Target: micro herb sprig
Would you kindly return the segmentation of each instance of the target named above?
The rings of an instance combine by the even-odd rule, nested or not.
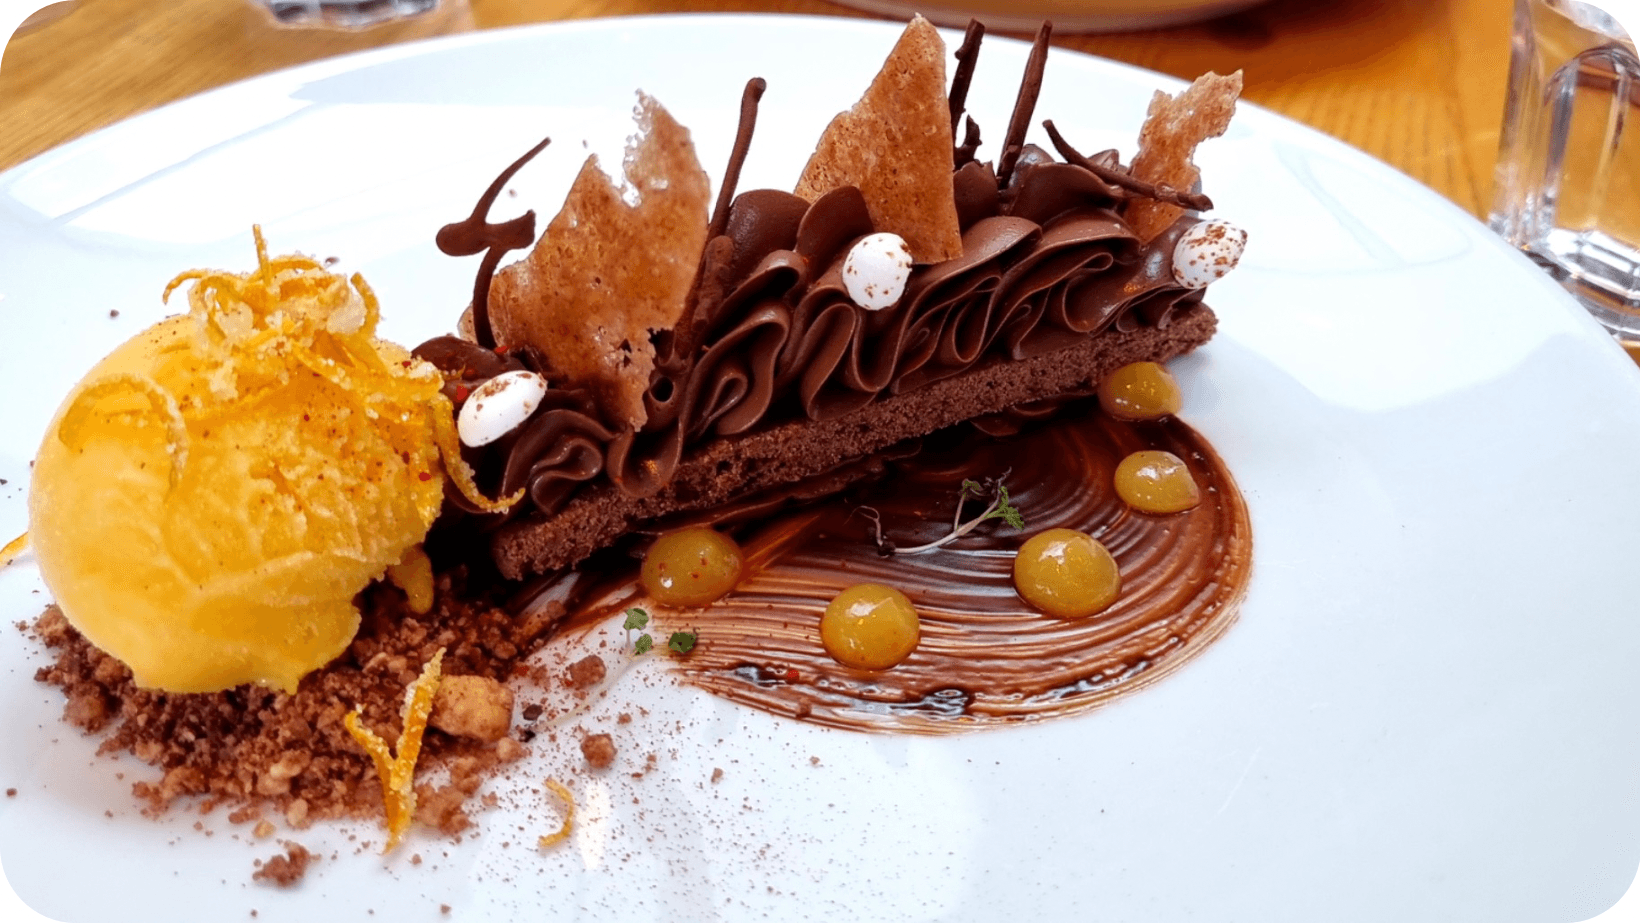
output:
[[[625,612],[626,617],[622,628],[628,632],[628,639],[632,641],[632,646],[634,655],[643,655],[652,650],[655,643],[653,636],[645,631],[633,641],[630,632],[647,628],[651,617],[642,607],[630,607]],[[682,631],[670,633],[666,648],[680,655],[686,654],[694,648],[698,640],[698,633]]]
[[[631,640],[631,631],[644,629],[648,625],[650,617],[646,610],[640,607],[630,607],[625,612],[626,617],[623,623],[623,629],[627,631],[629,640]],[[633,644],[634,654],[641,655],[647,652],[653,646],[653,638],[647,633],[642,633]]]
[[[1024,519],[1019,509],[1012,502],[1004,481],[1008,473],[981,483],[967,478],[961,484],[951,531],[935,541],[909,548],[898,548],[884,536],[879,512],[869,507],[862,507],[857,510],[872,522],[874,537],[880,554],[886,557],[898,554],[916,554],[940,548],[966,535],[988,519],[1001,519],[1014,529],[1024,529]],[[962,517],[964,507],[969,498],[982,499],[988,496],[991,501],[979,514],[965,521]]]

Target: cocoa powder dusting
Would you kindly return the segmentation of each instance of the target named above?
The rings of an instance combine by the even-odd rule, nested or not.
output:
[[[459,567],[437,578],[434,610],[421,617],[409,611],[398,589],[377,584],[360,595],[361,629],[345,654],[303,679],[294,695],[248,685],[213,694],[175,694],[136,688],[126,667],[87,642],[53,604],[35,623],[35,633],[52,652],[53,662],[37,671],[35,679],[64,690],[64,719],[87,734],[103,734],[98,753],[128,752],[155,767],[159,776],[132,785],[150,815],[164,812],[177,798],[202,797],[204,805],[235,805],[246,822],[260,814],[245,809],[253,806],[297,829],[320,819],[381,817],[383,809],[380,785],[371,761],[343,727],[343,716],[358,704],[367,725],[397,736],[405,690],[438,648],[445,648],[445,671],[504,681],[562,614],[545,609],[514,616],[470,586],[464,569]],[[452,834],[471,824],[461,806],[479,788],[488,770],[521,757],[526,750],[510,737],[490,744],[430,730],[424,739],[422,767],[449,766],[451,782],[441,788],[418,787],[418,820]]]

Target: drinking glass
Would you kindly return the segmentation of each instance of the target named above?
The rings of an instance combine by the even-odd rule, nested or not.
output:
[[[1626,341],[1640,340],[1640,62],[1630,28],[1640,28],[1640,3],[1635,0],[1515,0],[1512,54],[1490,226],[1559,279],[1610,330]]]

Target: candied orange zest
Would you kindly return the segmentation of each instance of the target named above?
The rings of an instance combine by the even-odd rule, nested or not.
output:
[[[540,836],[537,847],[544,848],[553,846],[569,837],[572,832],[575,813],[575,801],[573,795],[567,788],[552,778],[548,778],[544,785],[564,804],[564,816],[560,828],[553,834]]]
[[[459,439],[455,426],[453,409],[448,400],[440,394],[432,401],[435,443],[441,455],[445,470],[465,498],[485,512],[497,513],[506,511],[524,497],[525,490],[520,488],[509,496],[492,501],[484,496],[474,481],[471,468],[463,461],[460,454]]]
[[[29,537],[26,531],[0,548],[0,568],[7,566],[17,559],[29,546]]]
[[[272,392],[296,375],[309,371],[335,387],[339,398],[371,420],[407,428],[401,437],[427,447],[426,457],[414,471],[439,471],[430,460],[434,446],[449,460],[459,451],[454,441],[439,439],[446,428],[454,434],[450,404],[439,394],[444,380],[436,368],[421,359],[399,356],[374,339],[381,313],[377,295],[359,274],[346,277],[327,271],[320,262],[302,255],[270,256],[260,227],[253,227],[259,265],[246,275],[200,269],[179,274],[164,289],[167,299],[182,283],[193,282],[187,292],[196,351],[209,362],[231,367],[231,374],[215,379],[206,406],[195,408],[195,417],[210,419],[218,406],[238,407],[264,389]],[[506,510],[512,504],[483,501],[469,471],[449,465],[463,493],[488,511]]]
[[[352,285],[360,294],[366,309],[365,321],[360,329],[363,334],[373,337],[380,315],[379,302],[372,289],[360,274],[355,273],[351,278]]]
[[[389,835],[383,854],[391,852],[402,840],[412,821],[416,805],[416,796],[413,784],[415,767],[439,682],[444,649],[442,647],[427,664],[419,678],[407,689],[402,713],[403,727],[394,751],[390,752],[385,742],[360,721],[361,707],[357,707],[344,718],[344,726],[360,746],[371,756],[382,785],[385,812]]]
[[[434,598],[434,579],[431,561],[421,545],[414,545],[407,549],[399,562],[387,568],[387,578],[405,592],[408,606],[414,614],[423,615],[430,611]]]

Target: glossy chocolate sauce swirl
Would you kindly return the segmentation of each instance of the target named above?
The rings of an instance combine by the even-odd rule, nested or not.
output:
[[[952,733],[1081,713],[1169,674],[1222,634],[1233,621],[1251,570],[1251,533],[1246,506],[1223,462],[1196,432],[1176,420],[1135,424],[1109,419],[1088,402],[1078,402],[1047,423],[1026,424],[1024,431],[998,440],[961,427],[932,437],[916,451],[888,463],[884,478],[815,504],[749,520],[744,510],[729,509],[694,518],[741,534],[749,573],[729,596],[701,610],[671,610],[646,601],[632,580],[616,581],[584,606],[581,619],[595,619],[636,603],[663,614],[667,626],[697,630],[699,643],[677,666],[687,682],[741,704],[823,725],[875,732]],[[1108,610],[1086,619],[1064,620],[1042,615],[1019,598],[1010,579],[1014,552],[1027,536],[1055,526],[1083,530],[1104,542],[1120,564],[1122,595]],[[819,637],[819,616],[837,592],[862,581],[885,583],[906,593],[920,613],[922,642],[906,661],[886,671],[861,671],[842,666],[826,655]],[[1140,449],[1165,449],[1186,460],[1203,494],[1200,505],[1183,513],[1160,517],[1136,512],[1115,496],[1111,476],[1121,457]],[[1026,524],[1022,532],[995,520],[943,549],[917,554],[879,555],[872,518],[881,523],[885,537],[903,549],[939,538],[950,526],[960,483],[1004,474]]]

